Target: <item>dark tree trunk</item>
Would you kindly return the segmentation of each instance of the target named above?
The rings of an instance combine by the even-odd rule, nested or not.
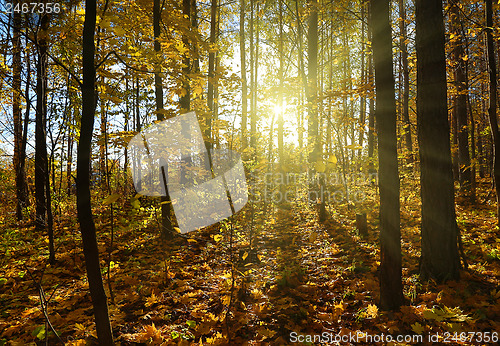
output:
[[[277,122],[278,128],[278,148],[279,170],[283,174],[284,160],[284,136],[283,132],[284,128],[283,112],[284,112],[283,108],[284,102],[283,97],[284,75],[284,68],[283,35],[283,7],[282,0],[278,0],[277,5],[278,5],[279,23],[279,74],[278,79],[279,79],[278,102],[279,110]],[[280,188],[284,185],[280,184]]]
[[[29,97],[31,88],[31,67],[30,54],[28,48],[26,51],[26,61],[27,69],[26,73],[27,75],[26,79],[25,92],[26,107],[24,119],[22,139],[19,158],[20,160],[20,170],[24,176],[25,181],[24,184],[24,189],[25,201],[27,207],[30,203],[29,198],[28,187],[26,179],[26,172],[25,168],[26,162],[26,153],[28,130],[30,116],[31,102]],[[26,44],[28,44],[28,38],[26,38]]]
[[[96,231],[91,208],[90,179],[91,147],[92,134],[94,125],[95,107],[95,82],[96,74],[94,62],[95,49],[94,40],[96,20],[96,0],[85,0],[85,17],[83,33],[83,82],[81,86],[82,94],[82,112],[80,134],[77,153],[77,208],[82,238],[88,280],[93,306],[98,339],[100,345],[113,345],[113,337],[108,313],[107,298],[104,290],[100,268],[98,247],[96,235]]]
[[[489,99],[488,112],[493,144],[493,173],[497,199],[497,223],[500,227],[500,133],[498,127],[497,113],[496,109],[497,105],[497,77],[494,47],[493,36],[492,32],[493,28],[493,19],[492,0],[485,0],[486,4],[486,28],[487,54],[488,64],[489,86]]]
[[[439,282],[449,279],[459,279],[460,264],[457,245],[458,231],[455,218],[454,191],[449,132],[450,128],[448,120],[447,107],[447,96],[444,25],[441,1],[431,0],[416,0],[416,42],[417,64],[417,120],[421,167],[422,229],[422,251],[420,267],[420,273],[424,279],[432,278]]]
[[[211,0],[210,31],[210,42],[211,48],[209,52],[208,71],[207,105],[209,109],[209,113],[206,119],[206,123],[205,136],[208,142],[208,150],[213,146],[212,129],[212,123],[214,118],[214,113],[215,109],[214,104],[215,88],[216,84],[215,65],[216,56],[215,49],[217,34],[217,0]],[[240,11],[240,51],[242,51],[241,55],[242,83],[242,123],[244,118],[246,118],[246,102],[247,98],[246,93],[246,70],[245,61],[244,38],[244,9]],[[242,0],[242,8],[245,6]],[[242,47],[242,42],[243,40],[243,50]]]
[[[241,129],[242,127],[241,133],[242,149],[246,148],[247,144],[247,92],[246,65],[245,42],[245,0],[240,0],[240,21],[239,25],[240,55],[241,79],[242,86],[241,97],[241,105],[242,109],[241,114],[242,120]],[[214,26],[214,32],[215,30],[215,24]]]
[[[400,41],[401,57],[403,81],[402,104],[402,119],[404,126],[404,131],[405,145],[408,152],[408,161],[413,162],[412,147],[411,124],[409,116],[409,95],[410,83],[409,76],[408,55],[406,39],[407,41],[406,24],[406,15],[405,0],[399,0],[399,4],[400,20],[399,24],[400,34]]]
[[[254,24],[254,5],[255,7],[255,12],[258,13],[259,11],[259,2],[255,3],[255,1],[251,0],[251,8],[250,31],[250,59],[251,81],[251,120],[251,133],[250,144],[252,148],[256,149],[258,135],[257,134],[257,119],[258,115],[257,110],[257,99],[258,91],[257,82],[258,78],[257,74],[258,68],[259,46],[259,35],[258,20],[256,19]],[[256,44],[253,43],[255,39]]]
[[[26,206],[27,196],[27,192],[26,177],[24,169],[24,165],[21,161],[26,160],[21,149],[23,145],[23,130],[21,114],[21,71],[22,67],[21,56],[21,40],[20,36],[21,26],[21,12],[13,11],[13,25],[12,48],[13,55],[12,60],[12,69],[13,73],[12,84],[13,100],[12,105],[14,128],[14,149],[13,164],[15,172],[16,192],[17,201],[16,208],[16,216],[18,220],[23,220],[23,210]],[[14,1],[14,7],[19,1]]]
[[[298,75],[298,79],[303,81],[304,87],[304,91],[307,87],[307,80],[305,76],[303,58],[303,42],[302,25],[300,17],[299,6],[299,0],[295,0],[295,15],[297,19],[297,57]],[[297,113],[298,135],[298,141],[300,154],[299,157],[299,164],[302,165],[304,156],[303,151],[304,143],[304,139],[303,132],[304,134],[303,123],[303,114],[302,105],[303,95],[300,91],[298,97]]]
[[[156,54],[155,61],[156,67],[154,76],[155,80],[155,98],[156,104],[157,120],[161,121],[165,119],[164,111],[163,90],[163,83],[161,73],[161,67],[162,55],[160,43],[158,39],[161,33],[160,29],[161,15],[161,7],[160,0],[154,0],[153,7],[153,25],[155,41],[154,42],[154,49]],[[165,185],[165,191],[167,195],[161,198],[162,224],[161,234],[166,239],[172,239],[174,233],[172,222],[172,203],[170,202],[170,198],[168,194],[168,189]]]
[[[36,231],[40,234],[44,233],[45,229],[47,228],[49,240],[49,262],[53,264],[55,260],[54,240],[52,227],[46,228],[47,216],[48,208],[50,208],[50,204],[48,205],[50,190],[48,167],[46,136],[47,110],[47,70],[48,66],[47,55],[47,42],[46,37],[50,19],[48,14],[44,14],[41,18],[41,24],[37,38],[38,53],[37,72],[37,81],[36,92],[37,96],[35,134],[35,187],[36,209]]]
[[[189,74],[191,69],[190,66],[191,63],[189,55],[186,54],[183,59],[182,78],[181,76],[182,84],[182,93],[180,97],[179,104],[181,109],[181,113],[185,113],[190,111],[190,98],[191,100],[190,81]],[[182,10],[184,15],[191,19],[191,0],[182,0]],[[183,35],[182,40],[186,48],[190,46],[189,40],[186,35]]]
[[[368,149],[369,169],[369,173],[372,173],[374,170],[374,164],[373,159],[375,147],[375,99],[373,95],[369,99],[368,129]],[[373,85],[373,62],[372,57],[370,54],[367,59],[368,81],[368,85]],[[368,27],[368,39],[372,41],[372,35],[371,24]],[[369,10],[368,17],[368,21],[371,22],[371,15]]]
[[[365,51],[365,31],[366,9],[366,5],[365,1],[360,2],[361,12],[361,53],[361,65],[360,69],[361,75],[361,85],[363,86],[363,90],[360,99],[360,115],[359,124],[360,130],[358,142],[359,146],[358,155],[358,161],[360,162],[361,158],[363,143],[365,134],[366,118],[366,92],[365,88],[366,84]],[[331,79],[332,71],[330,71],[330,89],[331,87]],[[331,50],[334,42],[330,42]],[[329,58],[333,60],[333,55]]]
[[[373,42],[372,46],[375,72],[376,98],[376,112],[378,132],[379,162],[380,217],[380,239],[381,253],[380,278],[381,308],[385,310],[396,310],[403,304],[401,243],[400,242],[400,222],[399,181],[397,155],[397,136],[396,132],[397,114],[396,110],[392,56],[392,37],[389,14],[390,0],[374,0],[371,2]]]
[[[456,0],[452,4],[450,13],[452,30],[454,31],[453,54],[454,75],[456,90],[456,94],[454,97],[454,104],[457,126],[458,158],[460,189],[464,195],[468,195],[470,192],[472,176],[471,175],[471,163],[469,151],[468,130],[467,101],[467,83],[465,71],[464,50],[460,25],[459,10]]]
[[[308,2],[310,14],[308,19],[309,25],[307,38],[308,42],[307,52],[308,50],[308,81],[306,90],[308,111],[308,147],[309,177],[310,182],[309,190],[313,188],[312,183],[315,172],[314,166],[318,158],[319,141],[318,136],[318,119],[317,96],[317,81],[318,37],[318,4],[317,0],[309,0]],[[315,202],[314,195],[315,194],[311,193],[309,195],[311,199],[310,202]]]

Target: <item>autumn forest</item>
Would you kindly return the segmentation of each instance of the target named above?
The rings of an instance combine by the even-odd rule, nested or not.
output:
[[[498,344],[500,329],[500,148],[498,71],[500,67],[500,1],[494,0],[26,0],[1,0],[0,11],[0,345],[333,345]]]

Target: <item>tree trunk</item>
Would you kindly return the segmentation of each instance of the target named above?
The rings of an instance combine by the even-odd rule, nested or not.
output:
[[[26,206],[27,194],[26,177],[24,169],[24,165],[20,162],[25,159],[21,149],[23,145],[23,130],[21,114],[21,72],[22,68],[21,53],[22,48],[20,36],[21,26],[21,12],[13,11],[13,25],[12,48],[13,57],[12,58],[12,69],[13,73],[12,82],[13,98],[12,105],[14,128],[14,149],[13,164],[15,172],[16,192],[17,201],[16,208],[16,216],[18,220],[23,220],[23,210]],[[19,1],[14,1],[13,6],[17,5]]]
[[[258,92],[257,88],[258,72],[259,43],[259,34],[258,23],[257,19],[254,24],[254,5],[256,6],[255,11],[257,14],[259,11],[259,3],[251,0],[251,9],[250,32],[250,59],[251,81],[251,142],[250,144],[252,148],[256,149],[257,143],[257,103],[258,105],[257,98]],[[254,44],[254,33],[255,35],[255,40],[256,44]]]
[[[308,147],[309,177],[310,183],[309,190],[311,191],[313,187],[312,183],[315,172],[314,166],[318,158],[318,118],[317,97],[317,75],[318,43],[318,4],[317,0],[308,0],[309,10],[310,11],[308,20],[309,24],[307,40],[308,40],[308,82],[306,91],[308,111]],[[309,193],[310,202],[316,202],[313,195],[315,194]]]
[[[417,64],[417,122],[420,151],[421,173],[422,223],[422,251],[420,267],[421,276],[425,279],[432,278],[439,282],[451,279],[458,279],[460,266],[457,244],[458,230],[455,219],[454,190],[449,132],[450,128],[448,120],[447,107],[447,96],[444,25],[441,1],[431,0],[416,0],[416,42]]]
[[[365,49],[365,9],[366,5],[364,1],[360,1],[361,12],[361,57],[360,55],[361,63],[361,77],[362,93],[360,96],[360,110],[359,129],[360,129],[358,142],[359,146],[358,153],[358,165],[360,164],[363,144],[365,134],[366,118],[366,93],[365,86],[366,88]],[[331,85],[331,71],[330,73],[330,87]],[[334,59],[331,56],[330,59]],[[332,45],[332,43],[329,44]]]
[[[24,184],[24,188],[25,202],[27,207],[30,203],[29,199],[28,186],[26,179],[26,172],[25,168],[26,162],[26,151],[27,143],[28,129],[30,117],[31,103],[29,95],[30,95],[31,77],[31,67],[30,54],[28,49],[26,49],[26,55],[27,73],[25,89],[25,93],[26,107],[24,119],[22,139],[19,158],[20,162],[20,170],[24,176],[25,181]],[[28,37],[26,37],[26,44],[28,44]]]
[[[43,234],[47,226],[47,209],[51,207],[47,203],[50,192],[48,178],[49,180],[46,135],[47,99],[47,70],[48,66],[47,55],[47,42],[46,37],[50,19],[48,13],[41,16],[41,24],[37,37],[38,53],[37,74],[37,81],[36,92],[37,96],[35,134],[35,187],[36,209],[36,230],[39,234]],[[49,259],[50,263],[54,263],[55,259],[54,240],[52,227],[48,227],[49,249]]]
[[[462,194],[469,195],[471,186],[471,163],[469,151],[468,132],[467,99],[467,82],[465,72],[464,50],[461,33],[458,3],[454,0],[452,3],[450,15],[451,19],[451,27],[454,33],[453,49],[454,80],[456,88],[456,95],[454,95],[454,103],[457,125],[458,157],[459,175],[460,189]]]
[[[497,199],[497,223],[500,227],[500,133],[498,127],[497,113],[496,109],[497,105],[497,77],[494,47],[493,36],[492,32],[493,28],[493,19],[492,0],[485,0],[486,4],[486,28],[487,54],[489,83],[489,98],[488,113],[493,143],[493,173]]]
[[[297,44],[298,51],[297,57],[298,71],[298,79],[303,81],[304,86],[304,91],[307,87],[307,78],[305,77],[303,57],[303,44],[302,23],[300,19],[299,4],[299,0],[295,0],[295,13],[297,20],[297,37],[298,35]],[[304,162],[303,163],[304,156],[303,150],[304,144],[304,130],[303,111],[302,107],[303,101],[303,94],[299,91],[298,99],[297,112],[298,134],[298,141],[300,154],[299,157],[299,162],[301,166]]]
[[[182,78],[181,76],[182,84],[182,92],[180,97],[179,104],[181,109],[181,113],[185,113],[190,111],[190,80],[189,76],[191,63],[188,50],[183,59]],[[182,0],[182,8],[183,14],[189,18],[190,21],[191,15],[191,0]],[[183,35],[182,40],[185,47],[188,48],[190,45],[189,40],[186,35]]]
[[[99,181],[94,183],[103,191],[105,191],[106,187],[107,174],[106,167],[106,163],[107,159],[106,155],[105,140],[107,128],[107,119],[106,102],[104,98],[104,92],[102,92],[99,98],[100,108],[100,132],[101,138],[99,146]],[[102,80],[102,85],[106,85],[105,82],[105,78],[103,75]]]
[[[215,64],[217,29],[217,0],[211,0],[210,34],[210,46],[208,68],[207,104],[209,109],[209,114],[206,119],[206,126],[205,135],[209,145],[209,149],[213,146],[212,129],[212,123],[215,118],[214,96],[216,83],[215,78]],[[241,60],[242,68],[242,120],[246,115],[246,68],[244,65],[245,60],[244,53],[245,55],[244,46],[244,10],[240,12],[240,50],[242,45],[241,40],[243,40],[243,47]]]
[[[154,0],[153,7],[153,25],[155,42],[154,40],[154,49],[156,54],[155,61],[156,66],[154,75],[155,79],[155,95],[157,120],[161,121],[165,119],[164,111],[163,92],[163,83],[161,73],[161,67],[162,55],[160,43],[158,39],[161,33],[160,29],[161,15],[161,7],[160,0]],[[166,196],[161,198],[162,226],[161,233],[164,239],[172,239],[174,233],[171,217],[172,219],[172,204],[168,192],[167,185],[165,188]]]
[[[95,81],[96,75],[94,59],[95,49],[94,40],[96,20],[96,0],[85,0],[85,17],[83,33],[83,82],[81,86],[82,94],[82,112],[80,134],[77,155],[77,208],[82,238],[88,280],[93,306],[98,339],[100,345],[113,345],[113,337],[108,313],[107,298],[104,290],[100,268],[98,246],[96,236],[96,231],[91,208],[90,179],[91,144],[95,112]]]
[[[402,268],[400,224],[399,180],[397,154],[397,135],[396,131],[397,115],[396,109],[392,57],[392,37],[389,14],[390,0],[375,0],[371,1],[373,42],[372,46],[375,72],[376,98],[376,112],[378,132],[379,162],[380,217],[380,243],[381,251],[380,280],[381,308],[385,310],[397,310],[403,303]]]
[[[368,156],[369,162],[368,169],[369,173],[375,172],[373,159],[375,148],[375,99],[373,95],[369,99],[368,129]],[[370,54],[368,57],[368,83],[370,86],[374,85],[373,68],[373,59]],[[372,35],[371,24],[368,27],[368,39],[372,41]],[[368,21],[371,22],[371,10],[368,14]]]
[[[408,162],[413,162],[412,148],[411,125],[409,114],[409,96],[410,82],[409,78],[408,55],[406,39],[407,41],[406,24],[406,15],[405,0],[399,0],[399,4],[400,20],[399,24],[400,34],[400,41],[401,57],[403,81],[402,106],[402,120],[404,124],[404,135],[406,148],[408,152]]]
[[[278,5],[279,23],[279,75],[278,106],[278,110],[279,110],[277,123],[278,127],[278,146],[279,168],[280,173],[283,174],[284,160],[284,121],[283,116],[284,108],[283,110],[284,102],[283,98],[284,76],[284,68],[283,35],[283,15],[282,0],[278,0],[277,5]],[[284,185],[280,184],[280,188]],[[280,191],[283,193],[285,191]]]

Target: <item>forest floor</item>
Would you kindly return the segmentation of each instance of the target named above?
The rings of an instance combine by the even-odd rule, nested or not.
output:
[[[196,233],[190,238],[177,237],[175,241],[165,244],[158,235],[157,215],[146,203],[139,208],[124,197],[116,203],[111,217],[110,206],[94,202],[104,282],[109,299],[109,313],[115,338],[120,345],[162,345],[218,344],[281,345],[301,341],[305,344],[388,344],[392,337],[394,345],[444,343],[451,345],[493,344],[500,330],[500,236],[495,224],[494,194],[486,195],[490,186],[485,180],[478,190],[479,203],[472,205],[463,200],[457,200],[457,221],[462,230],[463,245],[469,266],[459,282],[451,281],[444,285],[421,281],[418,276],[418,261],[420,254],[420,214],[419,193],[412,182],[403,185],[401,202],[404,294],[407,303],[397,312],[382,312],[377,307],[379,296],[378,269],[378,206],[373,195],[360,206],[345,204],[329,205],[327,222],[318,223],[316,209],[300,203],[254,209],[249,205],[233,219]],[[57,344],[57,339],[47,326],[45,315],[66,345],[90,345],[96,335],[75,210],[71,201],[56,205],[56,230],[57,264],[47,266],[48,238],[35,233],[32,223],[15,222],[13,201],[8,201],[0,213],[0,345],[32,345]],[[368,211],[369,235],[361,238],[355,229],[355,213],[361,209]],[[250,230],[254,239],[251,251],[248,244]]]

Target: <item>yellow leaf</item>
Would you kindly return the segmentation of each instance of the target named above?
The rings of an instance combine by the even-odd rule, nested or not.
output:
[[[83,332],[87,330],[86,329],[84,325],[77,323],[75,325],[75,329],[74,327],[75,330]]]
[[[259,333],[259,334],[268,338],[272,338],[276,333],[276,331],[271,330],[264,328],[262,328],[256,331]]]
[[[338,161],[335,155],[331,154],[333,155],[330,155],[328,161],[331,163],[336,164]]]
[[[131,198],[130,202],[132,207],[135,209],[139,209],[140,207],[140,201],[138,200],[139,199]]]
[[[222,238],[222,235],[218,234],[219,235],[215,235],[213,239],[214,239],[214,241],[218,242],[222,240],[223,236]]]
[[[174,231],[178,232],[176,233],[181,233],[181,232],[180,228],[176,227],[173,227]]]
[[[372,304],[368,305],[366,313],[369,318],[376,318],[378,315],[378,307],[375,305]]]
[[[322,173],[325,171],[326,167],[326,165],[320,160],[318,160],[315,165],[315,168],[317,172]]]
[[[114,27],[114,31],[116,35],[121,36],[123,36],[125,34],[125,30],[121,27]]]
[[[245,252],[242,257],[243,262],[248,256],[248,252],[245,251]]]
[[[419,323],[417,322],[412,325],[411,326],[413,331],[418,334],[422,334],[424,332],[425,328],[426,327],[424,327]]]
[[[108,205],[113,203],[117,201],[121,195],[117,193],[110,195],[102,201],[103,205]]]
[[[152,293],[150,297],[146,298],[146,301],[145,306],[148,307],[158,302],[159,302],[159,300],[157,296],[153,293]]]
[[[312,231],[309,236],[309,241],[312,243],[316,240],[318,235],[317,236],[317,232],[313,231]]]
[[[197,243],[197,240],[190,238],[188,238],[187,241],[191,243]]]

